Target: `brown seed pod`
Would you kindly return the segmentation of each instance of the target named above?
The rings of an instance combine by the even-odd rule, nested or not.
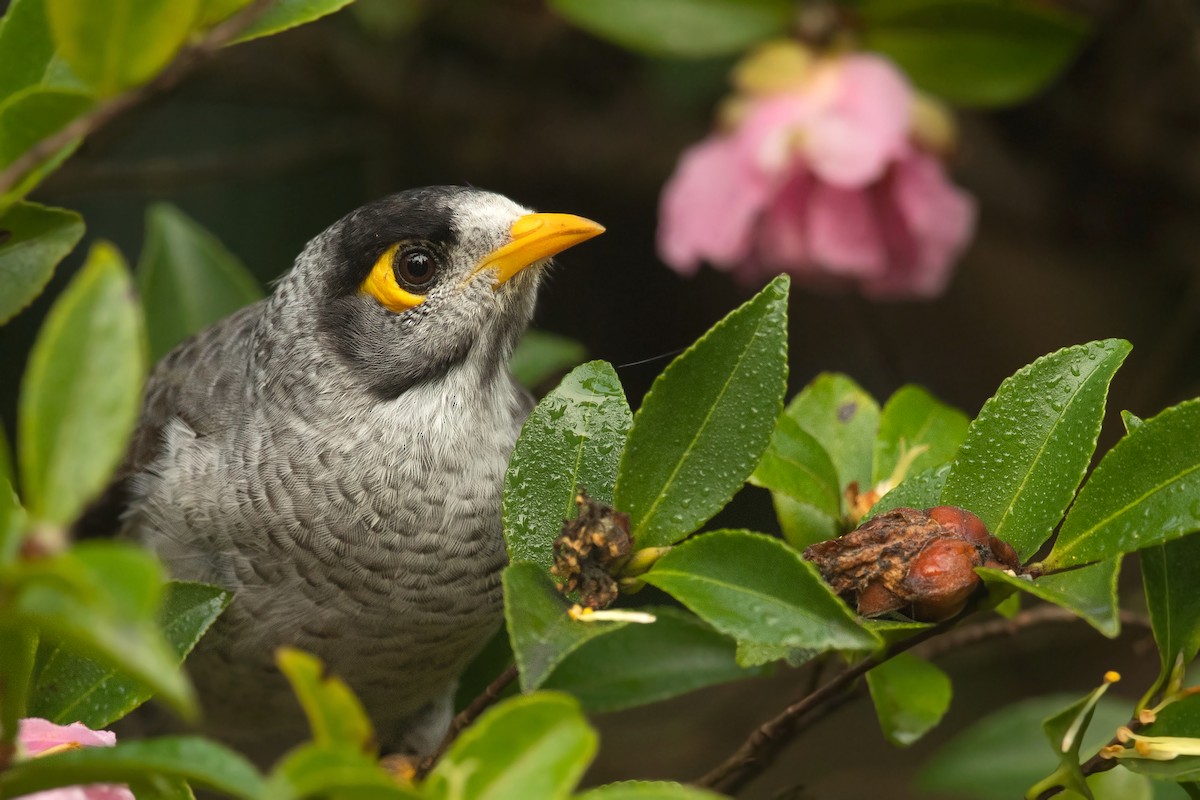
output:
[[[930,517],[952,533],[981,546],[987,546],[990,535],[988,530],[980,518],[972,512],[953,506],[939,506],[929,509]]]
[[[631,550],[628,515],[591,499],[581,487],[575,499],[579,515],[573,520],[565,520],[560,534],[554,542],[554,563],[550,573],[564,580],[557,586],[562,593],[578,591],[581,605],[594,609],[602,608],[614,602],[618,595],[618,584],[612,573]]]
[[[969,596],[980,583],[980,579],[973,570],[983,562],[979,550],[972,542],[956,537],[947,537],[934,540],[912,561],[905,583],[907,594],[913,603],[914,617],[926,621],[936,621],[952,617],[961,610]]]

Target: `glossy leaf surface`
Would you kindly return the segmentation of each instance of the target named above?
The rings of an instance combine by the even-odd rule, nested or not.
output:
[[[1147,605],[1155,638],[1159,648],[1161,676],[1166,677],[1180,658],[1184,664],[1190,663],[1200,650],[1200,575],[1200,535],[1189,535],[1160,546],[1146,549],[1140,553],[1140,562]]]
[[[923,448],[922,452],[908,461],[905,477],[941,466],[953,458],[966,434],[969,421],[964,413],[939,401],[928,392],[920,387],[909,385],[898,390],[889,398],[882,411],[873,456],[872,485],[876,485],[892,476],[902,459],[916,449]]]
[[[829,455],[839,477],[839,495],[851,483],[856,483],[862,492],[871,487],[873,451],[880,420],[880,409],[874,398],[849,377],[834,373],[825,373],[818,376],[789,403],[785,413],[817,440]]]
[[[824,515],[836,517],[840,514],[841,500],[838,475],[829,456],[819,442],[809,434],[790,416],[785,414],[780,416],[768,447],[750,479],[752,484],[779,492],[796,501],[806,503]]]
[[[978,569],[979,573],[988,585],[1005,584],[1069,610],[1078,615],[1104,635],[1110,638],[1117,636],[1120,630],[1117,601],[1117,580],[1121,558],[1119,557],[1076,570],[1046,575],[1035,580],[1015,577],[996,569]]]
[[[886,738],[896,746],[909,746],[938,724],[949,708],[952,695],[952,686],[949,677],[939,668],[908,653],[901,653],[868,672],[867,682],[880,724]]]
[[[242,42],[273,34],[302,25],[333,13],[350,4],[353,0],[277,0],[273,5],[235,38],[234,43]]]

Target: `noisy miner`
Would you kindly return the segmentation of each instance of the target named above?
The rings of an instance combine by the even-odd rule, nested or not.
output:
[[[507,563],[501,528],[501,478],[531,401],[507,369],[509,358],[532,316],[541,275],[550,257],[605,230],[599,224],[573,215],[534,213],[500,195],[472,188],[442,186],[400,192],[353,211],[311,241],[270,296],[184,342],[163,359],[149,379],[139,424],[123,469],[96,514],[119,512],[123,533],[157,553],[175,578],[212,583],[233,591],[235,599],[189,659],[209,733],[266,762],[307,736],[301,710],[273,663],[275,649],[288,644],[315,653],[363,699],[385,752],[428,753],[447,729],[455,680],[501,623],[500,569]]]

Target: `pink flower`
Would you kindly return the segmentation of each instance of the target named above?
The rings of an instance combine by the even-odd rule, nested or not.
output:
[[[750,57],[735,73],[741,92],[732,102],[734,125],[686,150],[662,194],[658,241],[661,258],[681,274],[692,275],[703,260],[748,282],[760,281],[779,269],[817,285],[853,285],[875,297],[933,297],[942,291],[974,228],[975,210],[973,199],[948,181],[939,159],[925,143],[952,130],[944,114],[937,111],[931,126],[929,101],[919,98],[899,70],[881,56],[853,53],[817,60],[796,44],[776,44]],[[914,119],[925,121],[914,129]]]
[[[116,740],[115,734],[107,731],[94,731],[78,722],[63,727],[40,718],[28,718],[20,721],[18,740],[22,750],[28,757],[38,757],[74,747],[112,747]],[[134,796],[127,786],[110,784],[93,784],[93,785],[63,787],[23,796],[17,800],[134,800]]]

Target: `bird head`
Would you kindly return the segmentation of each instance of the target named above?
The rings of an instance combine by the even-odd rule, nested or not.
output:
[[[296,278],[307,285],[302,291],[318,294],[316,331],[377,396],[395,397],[410,386],[435,377],[472,358],[489,368],[502,369],[532,316],[542,270],[556,253],[601,233],[605,228],[589,220],[569,214],[534,213],[498,194],[471,188],[442,186],[399,192],[355,210],[311,242],[297,262]]]

